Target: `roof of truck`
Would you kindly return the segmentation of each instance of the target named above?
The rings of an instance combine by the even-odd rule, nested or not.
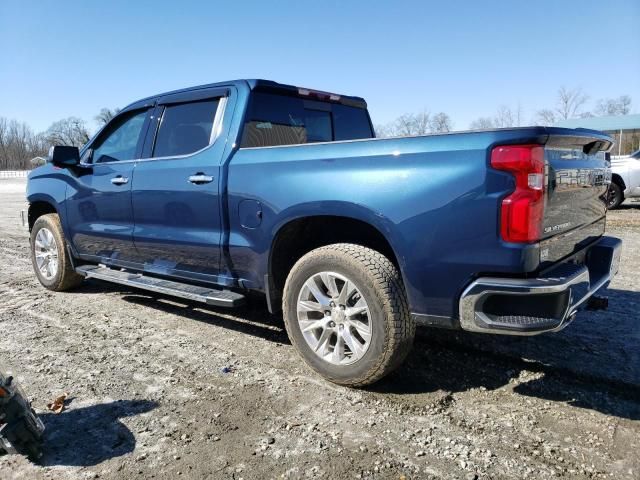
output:
[[[243,84],[248,86],[252,90],[278,91],[290,94],[300,94],[303,92],[309,92],[338,98],[341,103],[356,105],[362,108],[366,108],[366,101],[361,97],[337,94],[319,90],[279,83],[274,81],[262,79],[239,79],[235,80],[227,81],[189,87],[161,93],[138,100],[128,105],[124,110],[144,105],[159,97],[188,92],[201,89],[229,86]]]

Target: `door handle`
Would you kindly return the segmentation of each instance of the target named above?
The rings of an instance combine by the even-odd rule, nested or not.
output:
[[[111,179],[111,183],[115,185],[123,185],[127,183],[128,183],[129,179],[125,177],[119,176],[117,176]]]
[[[212,176],[206,175],[202,173],[198,173],[194,175],[191,175],[188,179],[189,182],[195,184],[203,184],[212,182],[214,179]]]

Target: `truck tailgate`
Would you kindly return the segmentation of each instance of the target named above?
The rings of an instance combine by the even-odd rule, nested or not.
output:
[[[559,129],[549,128],[550,135],[545,145],[545,157],[547,165],[546,180],[546,199],[542,240],[540,245],[541,267],[553,263],[581,249],[603,235],[605,228],[606,202],[606,192],[611,179],[611,168],[603,153],[611,147],[610,138],[596,131]]]

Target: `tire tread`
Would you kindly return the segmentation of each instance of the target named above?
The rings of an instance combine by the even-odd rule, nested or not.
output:
[[[355,387],[360,387],[374,383],[398,367],[403,361],[411,349],[415,333],[415,323],[411,317],[402,279],[397,269],[389,259],[376,250],[356,244],[339,243],[320,247],[303,256],[293,267],[287,279],[283,301],[283,309],[287,331],[291,331],[290,322],[296,319],[288,319],[289,304],[287,295],[291,273],[304,267],[307,263],[316,261],[319,257],[325,260],[332,259],[340,263],[347,262],[353,267],[364,269],[372,283],[386,317],[385,321],[386,337],[384,352],[362,376],[347,381],[324,375],[332,382]],[[297,344],[295,336],[288,334],[297,351],[305,347]]]
[[[47,288],[54,291],[64,291],[69,290],[78,286],[83,282],[84,277],[76,272],[71,261],[66,245],[65,238],[58,214],[50,213],[38,217],[34,223],[32,230],[31,241],[31,248],[32,262],[37,275],[40,280],[35,260],[33,243],[34,243],[35,234],[38,230],[41,223],[45,223],[45,226],[50,229],[56,238],[56,242],[59,247],[58,268],[60,273],[57,281],[50,285],[47,285],[40,281]]]

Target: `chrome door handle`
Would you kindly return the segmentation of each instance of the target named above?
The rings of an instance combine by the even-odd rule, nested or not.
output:
[[[188,180],[190,183],[199,184],[209,183],[213,181],[215,179],[211,176],[200,173],[196,173],[198,174],[192,175],[190,176]]]
[[[111,179],[111,183],[115,185],[123,185],[127,183],[128,183],[129,179],[125,177],[119,176],[118,176]]]

